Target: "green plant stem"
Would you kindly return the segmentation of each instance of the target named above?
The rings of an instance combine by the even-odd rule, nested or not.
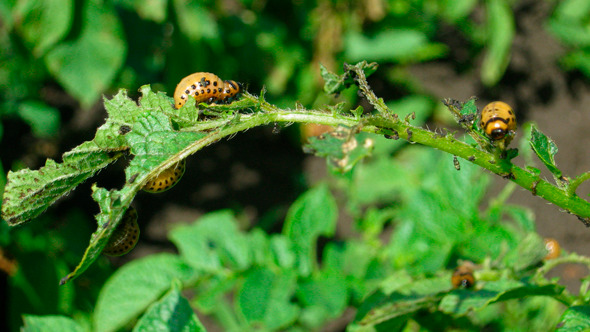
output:
[[[590,172],[587,172],[580,175],[573,180],[571,182],[567,188],[567,194],[571,196],[575,195],[575,192],[580,185],[585,181],[589,180],[590,178]]]
[[[586,226],[590,226],[590,203],[577,196],[557,187],[542,179],[537,175],[529,172],[524,169],[514,165],[509,161],[455,139],[452,134],[443,135],[412,125],[393,116],[390,110],[382,109],[380,115],[365,116],[359,120],[350,115],[337,114],[325,111],[307,110],[283,110],[246,92],[243,97],[255,104],[260,111],[249,114],[242,114],[237,121],[217,121],[217,129],[212,130],[209,135],[189,146],[178,154],[179,159],[185,158],[206,146],[231,135],[255,127],[272,123],[313,123],[334,126],[342,125],[347,126],[360,126],[360,130],[371,133],[394,135],[411,143],[419,143],[460,157],[507,179],[530,191],[535,195],[543,198],[568,212],[577,216]],[[204,129],[202,125],[196,125],[182,130],[192,131]],[[386,107],[375,97],[371,102],[378,108]],[[585,175],[576,179],[580,183],[590,175]],[[211,129],[211,123],[206,122],[207,129]]]

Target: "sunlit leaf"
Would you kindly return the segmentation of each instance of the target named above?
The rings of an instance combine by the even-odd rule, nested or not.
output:
[[[538,157],[549,170],[557,178],[561,178],[562,174],[560,169],[556,165],[554,158],[558,151],[557,145],[555,144],[553,140],[541,132],[534,126],[532,126],[531,133],[531,138],[530,145],[533,150]]]
[[[181,295],[181,285],[174,281],[172,289],[157,302],[153,303],[147,310],[145,314],[139,319],[133,330],[135,332],[151,331],[174,332],[206,332],[205,328],[201,323],[186,298]]]

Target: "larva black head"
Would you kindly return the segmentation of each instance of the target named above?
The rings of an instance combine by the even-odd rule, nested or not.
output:
[[[468,265],[462,265],[457,267],[453,274],[451,278],[451,282],[454,288],[469,288],[473,287],[475,283],[475,279],[472,268]]]
[[[506,134],[507,133],[506,128],[495,128],[491,130],[490,134],[489,134],[492,140],[500,140],[504,138]]]
[[[140,230],[137,221],[137,212],[134,207],[129,207],[125,213],[117,227],[112,234],[107,245],[103,248],[103,253],[110,256],[120,256],[126,254],[134,248],[138,242]]]
[[[509,132],[516,130],[516,118],[513,109],[506,103],[499,101],[490,103],[484,107],[481,113],[480,126],[487,136],[492,140],[496,141],[504,139]]]
[[[221,96],[220,97],[220,101],[228,103],[236,99],[242,91],[243,87],[242,84],[232,80],[226,80],[225,82],[224,80],[223,92]]]

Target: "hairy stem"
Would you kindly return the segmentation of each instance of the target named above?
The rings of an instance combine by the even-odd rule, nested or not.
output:
[[[380,99],[369,93],[371,103],[380,109],[380,114],[367,116],[357,120],[351,115],[336,114],[325,111],[309,110],[283,110],[248,93],[244,93],[244,98],[257,105],[260,112],[240,115],[239,121],[224,126],[222,121],[217,123],[218,127],[205,137],[189,146],[178,155],[182,159],[223,138],[248,129],[262,125],[273,123],[314,123],[335,126],[341,125],[350,126],[360,126],[360,130],[371,133],[397,136],[412,143],[418,143],[429,146],[462,158],[494,173],[512,181],[533,194],[542,198],[560,207],[567,212],[576,215],[586,226],[590,226],[590,203],[576,195],[565,190],[557,187],[542,179],[536,174],[514,165],[509,161],[458,140],[451,134],[442,135],[410,124],[392,115],[392,111],[385,108]],[[588,178],[590,174],[585,174],[575,180],[572,185],[580,183]],[[198,125],[184,130],[197,130],[202,129]]]

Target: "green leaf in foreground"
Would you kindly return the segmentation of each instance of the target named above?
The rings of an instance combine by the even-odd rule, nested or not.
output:
[[[168,290],[173,280],[178,279],[185,284],[196,277],[193,270],[178,256],[166,253],[162,253],[135,260],[122,267],[106,282],[99,295],[94,312],[94,327],[97,332],[117,331],[144,312],[148,306],[161,297],[164,292]]]
[[[169,118],[160,112],[155,110],[143,113],[137,117],[137,122],[132,125],[132,129],[125,136],[132,153],[136,156],[130,163],[126,170],[127,181],[121,190],[107,190],[103,188],[93,187],[93,197],[101,209],[100,213],[96,216],[98,228],[93,234],[89,245],[81,261],[74,271],[61,280],[62,284],[76,277],[86,270],[99,256],[136,194],[148,180],[181,159],[176,155],[206,134],[191,132],[174,132]]]
[[[248,273],[242,286],[239,293],[237,302],[240,310],[251,326],[263,326],[271,330],[278,330],[286,328],[296,320],[300,312],[300,308],[291,302],[296,286],[296,276],[293,270],[285,270],[278,273],[266,268],[261,267]]]
[[[531,133],[531,139],[530,143],[531,147],[540,160],[541,160],[553,175],[558,179],[562,177],[561,170],[557,168],[554,158],[558,151],[557,145],[551,139],[541,132],[534,126],[532,126]]]
[[[519,282],[512,280],[500,280],[486,283],[484,288],[476,291],[461,289],[452,291],[441,300],[439,308],[443,312],[461,315],[473,310],[478,310],[483,308],[492,303],[522,298],[526,296],[556,296],[562,293],[565,288],[560,285],[552,284],[541,286]]]
[[[72,319],[68,317],[62,316],[52,316],[54,315],[40,316],[26,315],[23,317],[24,325],[21,330],[23,332],[60,332],[64,331],[75,332],[81,332],[86,330]]]
[[[320,235],[329,236],[334,234],[337,216],[337,203],[326,185],[322,185],[308,191],[298,198],[292,205],[288,211],[284,226],[283,233],[290,238],[293,244],[293,249],[297,256],[297,267],[301,276],[306,276],[310,274],[313,269],[313,265],[316,260],[316,240]]]
[[[163,118],[160,110],[172,107],[166,98],[158,103],[152,101],[158,96],[150,90],[149,86],[142,87],[143,98],[152,102],[139,106],[135,102],[127,97],[126,91],[122,90],[110,100],[105,100],[105,107],[109,116],[104,125],[98,128],[93,140],[85,142],[63,154],[63,163],[58,163],[52,160],[47,160],[46,165],[38,170],[25,169],[15,172],[9,172],[2,207],[2,217],[12,226],[20,224],[38,216],[57,200],[66,195],[86,180],[121,156],[117,151],[127,150],[129,146],[124,132],[120,130],[122,126],[126,126],[133,130],[134,124],[144,112],[160,113],[154,117]],[[154,129],[173,131],[169,119],[162,122],[168,121],[167,126]],[[171,146],[172,154],[179,151],[175,146]],[[189,140],[203,135],[192,135],[185,143]]]
[[[226,268],[230,268],[233,270],[244,270],[250,266],[251,259],[247,239],[245,235],[239,231],[237,222],[231,211],[217,211],[219,212],[210,213],[200,218],[193,224],[180,226],[174,229],[170,233],[170,239],[177,247],[182,257],[194,268],[200,271],[206,271],[212,273],[220,273]]]
[[[135,332],[152,331],[169,332],[206,332],[206,330],[197,317],[186,298],[181,295],[181,285],[175,282],[169,292],[161,299],[157,302],[151,305],[135,326],[133,330]]]
[[[562,315],[560,320],[559,327],[556,331],[563,332],[586,331],[590,328],[590,306],[586,305],[584,306],[573,306],[567,309]]]

